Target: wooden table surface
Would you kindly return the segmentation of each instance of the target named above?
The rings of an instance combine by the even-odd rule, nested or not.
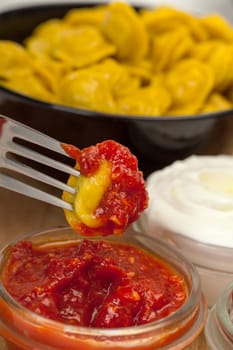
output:
[[[9,191],[4,189],[0,189],[0,248],[2,247],[12,239],[28,232],[54,226],[62,225],[66,223],[63,212],[61,209],[52,206],[38,201]],[[233,118],[228,117],[219,121],[208,143],[204,149],[200,150],[200,153],[207,154],[217,154],[221,153],[226,154],[233,154]],[[203,333],[195,342],[186,349],[188,350],[208,350]],[[0,350],[5,349],[2,341],[0,338]]]

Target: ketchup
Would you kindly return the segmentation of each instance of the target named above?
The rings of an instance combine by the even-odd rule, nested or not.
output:
[[[141,325],[161,319],[173,313],[185,303],[187,296],[187,291],[184,278],[166,263],[157,257],[131,244],[106,241],[83,239],[76,242],[64,243],[56,245],[48,244],[40,246],[33,245],[30,241],[21,241],[12,248],[3,277],[4,286],[14,299],[24,306],[32,311],[50,319],[73,325],[98,328],[115,328]]]

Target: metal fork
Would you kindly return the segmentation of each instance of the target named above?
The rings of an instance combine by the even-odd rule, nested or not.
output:
[[[60,171],[66,174],[77,176],[81,174],[71,166],[70,166],[32,149],[30,149],[30,145],[36,145],[65,156],[69,157],[62,147],[60,142],[21,123],[15,121],[0,114],[0,187],[2,187],[51,204],[63,208],[70,210],[74,210],[71,204],[66,202],[54,195],[35,187],[15,178],[10,174],[5,174],[3,169],[13,171],[16,175],[21,174],[29,178],[36,180],[58,189],[67,191],[71,193],[75,193],[75,189],[69,186],[61,181],[33,168],[33,167],[23,163],[17,156],[20,156],[27,160],[31,160],[35,162]],[[20,144],[20,140],[27,141],[27,146]],[[13,154],[15,157],[11,158]]]

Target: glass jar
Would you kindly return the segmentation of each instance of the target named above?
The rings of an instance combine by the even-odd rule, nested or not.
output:
[[[211,350],[217,350],[221,349],[228,350],[233,350],[233,280],[219,296],[216,305],[213,306],[209,313],[209,314],[205,329],[205,333],[208,344]]]
[[[194,266],[175,250],[160,241],[130,229],[121,236],[109,236],[103,240],[129,243],[138,246],[160,258],[171,266],[184,277],[188,291],[188,296],[184,305],[172,314],[160,320],[139,326],[110,329],[93,328],[72,326],[48,319],[32,312],[23,307],[12,298],[3,286],[2,279],[3,270],[8,258],[10,248],[16,241],[5,247],[0,253],[0,334],[6,341],[8,350],[75,350],[79,349],[86,350],[108,349],[121,350],[131,349],[140,350],[169,349],[176,350],[183,349],[197,337],[204,327],[207,315],[207,308],[205,299],[201,292],[199,276]],[[55,228],[23,237],[37,245],[44,244],[58,245],[67,242],[75,242],[83,238],[68,228]]]

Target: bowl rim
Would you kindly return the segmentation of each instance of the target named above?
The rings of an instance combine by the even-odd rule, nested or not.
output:
[[[197,121],[209,119],[213,119],[227,116],[233,113],[233,107],[229,109],[225,110],[199,114],[189,115],[188,114],[175,116],[167,115],[159,116],[129,115],[117,113],[118,114],[93,111],[88,109],[71,107],[55,103],[47,102],[28,96],[24,94],[2,86],[0,86],[0,94],[1,92],[11,95],[19,100],[26,103],[31,103],[44,108],[46,107],[59,112],[64,112],[72,115],[85,116],[92,118],[113,119],[127,121],[162,122],[166,123],[171,122]],[[0,9],[0,21],[5,17],[32,11],[36,12],[38,9],[59,8],[69,9],[74,8],[90,7],[103,4],[108,1],[83,1],[79,3],[73,2],[61,3],[63,2],[47,2],[49,3],[38,2],[31,4],[27,3],[23,4]],[[152,4],[148,5],[136,3],[135,5],[133,0],[131,5],[137,8],[143,8],[143,5],[149,8]],[[2,40],[0,34],[0,40]]]
[[[210,113],[206,113],[195,115],[173,116],[168,115],[158,116],[146,116],[134,115],[118,114],[102,112],[93,111],[88,109],[71,107],[60,104],[52,103],[40,100],[23,94],[7,88],[0,85],[0,94],[1,90],[5,93],[12,95],[17,98],[28,104],[35,104],[35,106],[39,106],[41,108],[50,108],[55,111],[69,113],[67,114],[81,116],[97,119],[101,118],[104,119],[120,120],[125,121],[131,121],[138,122],[136,121],[151,122],[155,122],[155,121],[164,123],[169,122],[179,122],[198,121],[210,119],[215,119],[222,118],[228,116],[233,113],[233,108],[217,112]],[[1,19],[1,13],[0,15],[0,21]]]

